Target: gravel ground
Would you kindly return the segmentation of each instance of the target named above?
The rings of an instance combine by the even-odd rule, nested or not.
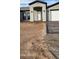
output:
[[[51,34],[46,34],[46,23],[41,22],[37,23],[24,22],[20,24],[20,56],[21,58],[19,59],[57,59],[58,57],[58,34],[57,36],[55,35],[52,36]],[[52,54],[53,53],[55,54]]]

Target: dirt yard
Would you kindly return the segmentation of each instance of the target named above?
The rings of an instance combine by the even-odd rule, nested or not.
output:
[[[25,23],[27,22],[22,22],[20,25],[20,56],[21,58],[19,59],[58,59],[56,58],[58,55],[58,42],[60,42],[56,39],[58,39],[58,33],[57,36],[55,35],[52,36],[51,34],[47,35],[49,34],[46,34],[46,24],[41,22],[37,23],[31,23],[29,22]],[[51,41],[49,39],[50,37]],[[57,49],[54,49],[55,48]]]

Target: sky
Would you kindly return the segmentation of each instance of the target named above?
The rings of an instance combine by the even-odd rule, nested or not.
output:
[[[35,0],[20,0],[20,7],[27,7],[29,5],[27,4],[31,2]],[[60,0],[45,0],[43,1],[47,2],[48,5],[50,5],[59,1]]]

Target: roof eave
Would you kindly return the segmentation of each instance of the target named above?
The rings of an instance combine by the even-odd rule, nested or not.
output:
[[[47,7],[48,8],[49,8],[58,4],[60,3],[58,2],[56,3],[55,3]]]
[[[44,4],[48,4],[46,2],[40,1],[34,1],[28,4],[31,5],[37,2],[43,3]]]

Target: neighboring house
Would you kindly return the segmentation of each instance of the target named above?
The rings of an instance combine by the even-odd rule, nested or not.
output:
[[[29,2],[29,7],[21,7],[20,10],[20,19],[23,20],[28,20],[33,22],[34,21],[47,21],[45,20],[52,21],[58,21],[60,19],[58,18],[59,12],[59,2],[56,3],[52,5],[48,6],[47,7],[47,3],[42,1],[34,1],[30,3]],[[26,16],[24,18],[24,13]],[[22,16],[23,16],[23,17],[22,18]]]
[[[29,7],[21,7],[20,10],[20,21],[25,21],[23,20],[29,21],[30,19],[30,12]]]

